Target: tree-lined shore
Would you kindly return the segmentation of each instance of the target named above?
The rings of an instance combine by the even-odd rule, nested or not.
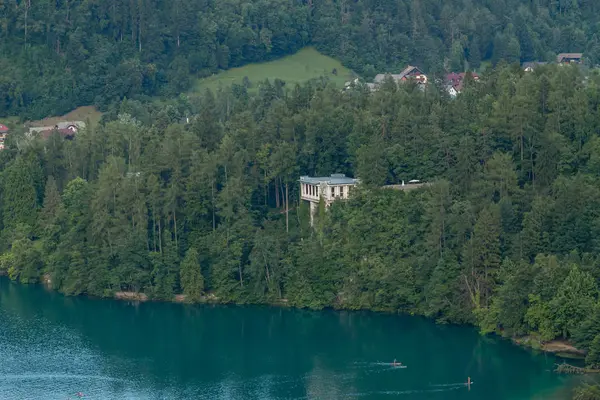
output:
[[[528,74],[517,67],[504,66],[484,75],[478,83],[467,79],[463,93],[453,100],[432,84],[424,91],[412,84],[386,83],[376,94],[361,86],[344,93],[322,81],[287,89],[280,83],[261,82],[253,96],[241,85],[197,98],[145,103],[129,100],[113,105],[98,128],[82,130],[70,141],[57,134],[45,141],[12,134],[2,154],[2,255],[0,269],[23,283],[37,282],[47,274],[54,288],[71,295],[111,296],[120,291],[139,292],[156,299],[171,299],[180,293],[193,302],[208,294],[223,302],[254,303],[282,302],[299,307],[385,310],[423,314],[443,322],[469,323],[506,336],[531,335],[539,340],[568,339],[587,351],[589,365],[595,365],[600,337],[598,291],[599,234],[598,101],[599,75],[584,76],[579,67],[546,66]],[[360,177],[362,183],[349,201],[336,203],[327,211],[319,212],[311,229],[307,206],[299,201],[299,175],[327,175],[334,172]],[[432,186],[409,192],[381,190],[379,186],[416,178],[430,181]]]

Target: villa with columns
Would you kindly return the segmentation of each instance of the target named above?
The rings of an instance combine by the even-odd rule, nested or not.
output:
[[[359,179],[346,177],[344,174],[333,174],[328,177],[316,177],[302,176],[300,179],[300,187],[301,199],[310,202],[311,226],[313,222],[314,215],[322,198],[326,207],[329,207],[334,201],[342,199],[348,199],[353,188],[359,183]]]

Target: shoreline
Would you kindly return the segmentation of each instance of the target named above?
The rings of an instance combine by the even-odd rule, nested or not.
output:
[[[546,342],[542,342],[538,340],[530,335],[525,336],[509,338],[515,344],[522,347],[540,351],[549,354],[551,354],[563,359],[582,360],[586,357],[586,352],[576,347],[570,342],[566,340],[557,339]]]
[[[568,341],[558,339],[543,343],[530,335],[506,338],[498,335],[494,335],[501,339],[508,339],[516,346],[533,351],[540,351],[546,354],[549,354],[563,360],[563,364],[567,360],[581,360],[585,359],[586,352],[576,347]],[[171,300],[163,300],[153,299],[143,293],[129,292],[116,292],[112,299],[119,301],[150,302],[164,302],[193,305],[197,304],[202,305],[208,304],[215,305],[224,305],[229,304],[242,305],[239,303],[223,302],[213,294],[207,294],[201,297],[199,301],[187,301],[186,295],[182,294],[175,295]],[[287,299],[281,299],[277,302],[261,303],[254,304],[271,307],[298,308],[289,305]],[[398,312],[378,310],[362,310],[378,313],[394,314]],[[476,325],[466,324],[456,324],[460,326],[468,326],[477,329]],[[347,309],[331,307],[332,310],[343,311]],[[589,370],[589,373],[600,372],[595,370]],[[588,370],[582,367],[582,370]]]
[[[517,337],[504,337],[496,334],[497,338],[510,340],[513,344],[522,348],[541,352],[552,355],[563,360],[583,360],[587,352],[577,348],[569,341],[556,339],[548,342],[541,342],[532,335],[528,335]],[[136,303],[166,303],[196,305],[241,305],[244,303],[226,302],[222,301],[212,293],[208,293],[200,297],[199,301],[188,301],[185,294],[181,294],[173,295],[172,299],[155,299],[142,292],[124,291],[117,291],[112,296],[102,297],[98,297],[103,299]],[[270,307],[291,308],[301,308],[288,305],[287,299],[280,299],[279,301],[263,303],[249,303],[247,304],[261,305]],[[52,287],[51,278],[47,275],[41,277],[40,282],[47,290],[58,291]],[[400,314],[399,312],[380,310],[362,310],[378,313],[382,313],[391,314],[395,313]],[[461,326],[468,326],[477,329],[476,325],[466,324],[455,324]],[[340,311],[347,310],[343,308],[329,307],[329,309]],[[85,294],[79,296],[91,298],[96,297]],[[0,271],[0,276],[8,276]],[[587,370],[583,367],[581,370]],[[590,371],[590,373],[599,371]]]

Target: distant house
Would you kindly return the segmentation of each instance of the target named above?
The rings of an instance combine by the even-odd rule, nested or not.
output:
[[[446,90],[451,97],[455,97],[457,96],[459,92],[456,90],[454,86],[450,85],[449,84],[446,88]]]
[[[577,64],[581,64],[583,60],[583,54],[581,53],[560,53],[557,57],[557,63],[562,64],[570,64],[572,63]]]
[[[542,66],[547,64],[546,62],[542,62],[534,61],[532,62],[524,62],[522,65],[524,71],[527,72],[533,72],[537,67]]]
[[[354,80],[345,82],[344,86],[345,90],[346,90],[354,86],[359,84],[359,78],[355,78]]]
[[[49,136],[51,135],[47,133],[56,130],[64,136],[69,136],[73,137],[80,129],[84,129],[86,126],[85,122],[81,121],[66,121],[60,122],[56,126],[35,127],[31,127],[29,130],[29,134],[30,136],[36,133],[44,134]]]
[[[464,81],[467,74],[463,72],[461,73],[453,73],[446,74],[445,81],[446,79],[446,90],[451,97],[456,97],[462,90],[464,85]],[[478,74],[474,73],[470,73],[474,81],[479,81],[480,78]]]
[[[415,80],[418,83],[423,84],[427,84],[427,77],[418,67],[412,66],[408,66],[399,74],[379,74],[375,76],[374,83],[377,84],[381,84],[385,81],[386,77],[390,76],[396,83],[400,83],[405,82],[411,79]]]
[[[359,183],[358,179],[347,177],[343,174],[333,174],[328,177],[314,177],[304,176],[300,177],[300,189],[301,199],[309,202],[310,206],[311,226],[313,223],[313,217],[321,200],[323,200],[325,207],[329,207],[334,201],[348,198],[352,189]]]
[[[69,130],[74,133],[78,132],[79,128],[79,126],[75,124],[69,124],[65,129]]]
[[[355,80],[345,82],[344,87],[342,90],[344,92],[349,91],[356,88],[361,88],[366,87],[371,92],[376,91],[378,88],[378,84],[369,82],[363,82],[358,78],[353,79]]]
[[[424,87],[428,80],[427,76],[417,67],[413,66],[408,66],[399,74],[379,74],[375,76],[373,83],[367,85],[373,90],[377,90],[380,85],[389,77],[393,80],[398,84],[403,83],[409,81],[415,81],[420,87]]]
[[[0,124],[0,150],[3,150],[5,146],[4,142],[9,132],[9,128],[6,126],[2,124]]]

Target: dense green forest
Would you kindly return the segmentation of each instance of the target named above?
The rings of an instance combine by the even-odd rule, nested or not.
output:
[[[0,116],[15,115],[31,119],[62,114],[80,105],[98,105],[103,111],[113,102],[125,98],[142,100],[148,96],[170,96],[187,91],[195,77],[203,77],[234,66],[281,57],[310,44],[368,78],[378,72],[399,70],[409,63],[423,67],[429,74],[477,68],[482,62],[552,60],[557,52],[585,52],[587,62],[594,65],[600,61],[600,3],[589,0],[316,0],[130,0],[73,0],[65,1],[3,0],[0,7]]]
[[[0,270],[23,283],[39,282],[45,274],[54,288],[71,295],[111,296],[120,291],[142,292],[156,299],[171,299],[182,292],[192,302],[208,296],[222,302],[283,303],[299,307],[385,310],[423,314],[443,322],[471,323],[505,336],[532,335],[542,341],[563,337],[588,350],[589,365],[600,365],[600,303],[598,297],[600,273],[600,74],[585,75],[581,68],[550,65],[525,74],[518,66],[499,66],[475,82],[467,76],[464,92],[454,100],[431,84],[424,91],[409,82],[399,87],[390,80],[375,94],[362,87],[343,92],[320,80],[285,90],[282,83],[261,82],[253,96],[242,85],[197,97],[144,103],[131,99],[112,105],[98,128],[81,131],[70,141],[56,134],[46,141],[17,134],[9,136],[6,150],[0,153],[0,180],[2,232]],[[311,229],[307,206],[299,203],[299,175],[327,175],[334,171],[360,177],[363,182],[348,202],[336,202],[328,211],[320,210]],[[379,188],[383,185],[415,178],[433,182],[428,188],[405,192]],[[185,115],[195,115],[187,124]]]

